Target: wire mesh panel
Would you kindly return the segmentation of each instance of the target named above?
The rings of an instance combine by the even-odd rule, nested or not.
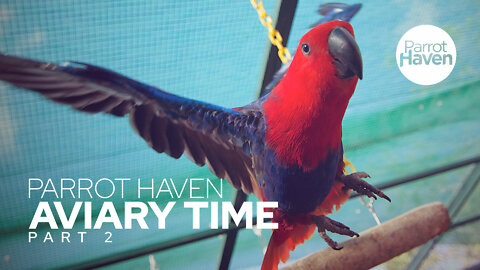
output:
[[[61,62],[70,60],[86,62],[102,66],[176,94],[231,107],[243,105],[253,100],[266,40],[249,2],[230,3],[213,1],[201,2],[194,1],[142,3],[135,1],[121,2],[111,1],[68,2],[60,1],[4,1],[0,6],[0,50],[5,53],[45,61]],[[159,180],[166,177],[181,183],[188,177],[213,178],[206,168],[199,168],[184,158],[177,160],[154,153],[129,127],[128,120],[104,115],[84,115],[65,106],[57,106],[41,97],[2,83],[0,103],[1,113],[0,164],[2,188],[0,192],[1,201],[0,222],[2,256],[8,256],[8,262],[3,260],[1,268],[59,267],[82,262],[192,233],[190,212],[172,211],[167,224],[167,230],[119,230],[114,233],[113,245],[104,243],[104,231],[92,231],[84,244],[72,239],[72,244],[34,242],[27,243],[26,232],[40,198],[27,198],[28,178],[52,179],[56,181],[61,177],[93,179],[94,183],[103,177],[113,178],[118,177],[133,178],[125,185],[125,197],[115,196],[110,199],[118,203],[117,210],[121,212],[123,200],[138,200],[135,187],[137,178]],[[204,254],[203,260],[211,259],[210,267],[216,263],[220,240],[216,239],[207,246],[214,259]],[[187,267],[200,262],[162,262],[162,267]],[[223,200],[232,200],[232,188],[224,184]],[[98,198],[92,201],[94,213],[98,213],[102,200]],[[76,200],[63,200],[68,213]],[[79,221],[71,235],[82,230],[82,225]],[[171,197],[161,195],[159,201],[170,201]],[[208,219],[203,219],[201,228],[208,226]],[[44,198],[50,201],[55,200],[51,193]],[[48,230],[44,227],[38,234],[44,236]],[[148,224],[156,224],[154,215]]]

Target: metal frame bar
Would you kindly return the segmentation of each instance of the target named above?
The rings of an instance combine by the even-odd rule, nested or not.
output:
[[[274,20],[276,23],[274,27],[282,34],[285,46],[287,44],[297,5],[297,0],[287,1],[277,0],[275,9]],[[278,48],[269,42],[270,46],[268,46],[266,53],[267,57],[264,66],[264,70],[258,98],[262,96],[266,93],[264,91],[267,84],[272,81],[275,74],[280,68],[282,64],[278,56]],[[228,269],[230,264],[238,233],[238,230],[233,230],[228,232],[224,242],[222,254],[218,268],[221,270]],[[237,190],[234,206],[237,211],[246,200],[247,196],[241,190]]]
[[[59,267],[58,269],[89,269],[102,267],[110,265],[143,256],[188,244],[211,238],[219,235],[226,234],[231,231],[238,231],[238,230],[246,227],[246,223],[243,219],[238,227],[232,227],[228,229],[211,229],[179,237],[169,240],[135,249],[96,259],[96,260],[87,262]],[[256,224],[256,218],[254,218],[252,223]]]
[[[480,163],[480,156],[475,157],[467,159],[449,164],[442,166],[429,170],[415,174],[404,177],[398,178],[393,180],[378,184],[378,189],[387,189],[399,185],[422,179],[428,177],[462,167],[466,166],[471,164]],[[359,194],[353,194],[352,197],[353,198],[360,196]]]
[[[467,178],[465,179],[460,187],[452,198],[447,208],[450,215],[450,219],[453,220],[459,212],[467,200],[473,192],[473,191],[480,180],[480,164],[476,164],[476,165]],[[419,269],[424,260],[427,258],[430,252],[433,248],[441,239],[443,235],[439,235],[422,246],[410,263],[407,268],[409,270],[414,270]]]
[[[230,262],[232,256],[238,233],[238,230],[230,230],[226,235],[226,237],[224,243],[223,250],[220,262],[218,267],[220,270],[229,268]],[[247,199],[247,195],[240,190],[239,189],[236,193],[236,199],[235,197],[234,207],[237,212],[238,212],[242,205],[246,200]]]
[[[228,229],[206,230],[196,233],[180,237],[132,250],[119,253],[87,262],[61,267],[61,269],[87,269],[96,268],[113,264],[165,250],[207,239],[224,234],[226,234],[231,231],[237,231],[246,227],[246,222],[242,221],[238,227],[233,227]],[[413,175],[392,180],[378,185],[381,189],[386,189],[425,178],[426,177],[431,176],[473,164],[480,163],[480,156],[468,159],[432,169]],[[467,218],[452,224],[450,230],[455,228],[475,222],[480,220],[480,214],[475,216]],[[359,196],[358,194],[354,194],[349,198],[354,198]],[[256,224],[256,218],[253,219],[253,224]]]
[[[467,224],[472,223],[479,221],[480,221],[480,214],[476,215],[471,217],[465,218],[459,221],[452,224],[451,223],[450,230],[456,229],[456,228]]]

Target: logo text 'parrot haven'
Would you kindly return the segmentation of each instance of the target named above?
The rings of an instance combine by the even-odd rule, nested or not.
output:
[[[447,78],[453,69],[456,61],[456,48],[454,43],[449,34],[442,29],[432,25],[421,25],[412,28],[405,33],[400,40],[397,46],[396,54],[397,64],[400,70],[405,77],[416,84],[425,85],[432,85],[440,82]]]
[[[447,45],[445,41],[441,43],[416,43],[411,40],[405,40],[405,52],[400,54],[400,67],[403,67],[404,64],[411,65],[431,65],[429,64],[438,65],[453,65],[453,58],[452,54],[448,54],[446,48]]]

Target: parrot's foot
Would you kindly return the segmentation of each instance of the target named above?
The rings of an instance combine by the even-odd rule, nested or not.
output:
[[[317,225],[318,231],[323,240],[332,248],[336,250],[339,250],[343,248],[338,246],[338,243],[331,239],[325,232],[328,231],[335,233],[352,237],[354,236],[359,237],[359,234],[353,231],[347,226],[341,223],[322,215],[323,216],[312,216],[313,222]]]
[[[391,203],[391,199],[380,190],[366,182],[361,178],[370,178],[370,175],[364,172],[356,172],[351,174],[342,176],[336,179],[345,184],[344,189],[351,189],[362,195],[365,195],[372,198],[377,199],[376,195],[387,200]]]

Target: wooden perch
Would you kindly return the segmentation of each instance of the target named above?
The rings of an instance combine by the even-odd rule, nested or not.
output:
[[[368,269],[380,264],[416,247],[425,243],[436,236],[448,230],[450,222],[448,210],[441,202],[435,202],[414,209],[389,221],[361,233],[359,238],[353,238],[339,245],[344,249],[337,251],[329,248],[316,252],[305,257],[286,266],[283,270],[292,269],[326,269],[330,270],[339,269]]]

